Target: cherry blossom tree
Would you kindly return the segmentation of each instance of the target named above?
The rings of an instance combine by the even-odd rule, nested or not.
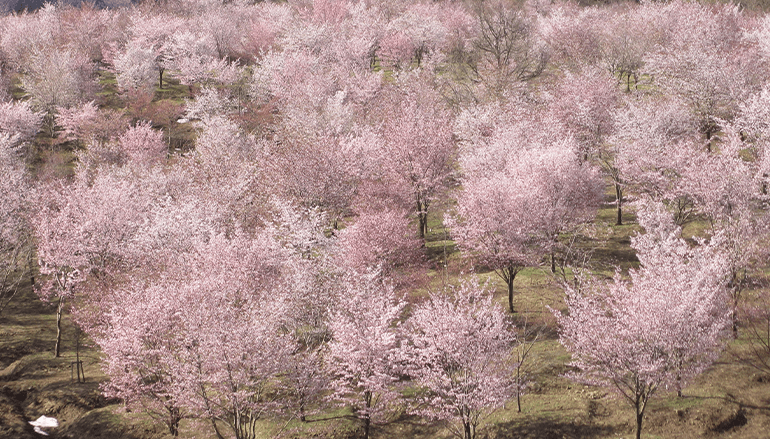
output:
[[[631,283],[624,281],[618,272],[612,284],[590,279],[579,289],[566,286],[568,315],[554,311],[560,327],[560,341],[573,355],[574,379],[590,384],[612,388],[634,407],[637,439],[641,437],[642,424],[648,401],[653,395],[670,387],[681,391],[685,383],[708,367],[719,354],[729,327],[730,317],[726,288],[727,268],[715,242],[707,243],[693,249],[680,237],[681,229],[675,225],[670,215],[662,205],[649,203],[638,210],[639,222],[647,232],[633,239],[632,246],[637,250],[641,268],[630,271]]]
[[[622,149],[625,145],[611,141],[611,136],[615,130],[615,111],[619,109],[620,97],[615,79],[604,71],[587,69],[578,74],[567,73],[557,86],[552,100],[548,106],[549,117],[553,118],[563,132],[571,134],[576,139],[581,160],[590,160],[600,165],[608,176],[612,179],[616,195],[617,217],[616,225],[622,225],[622,208],[624,181],[622,173],[617,161]]]
[[[61,338],[61,317],[66,301],[77,299],[81,305],[109,298],[110,287],[118,283],[137,258],[135,247],[129,244],[142,224],[150,204],[137,182],[118,173],[99,172],[92,176],[89,172],[81,172],[70,186],[55,182],[44,190],[40,205],[33,220],[40,274],[47,280],[38,289],[39,296],[44,300],[57,299],[57,337],[55,356],[59,357]],[[89,311],[89,306],[81,306],[82,311]],[[85,324],[89,316],[81,315]]]
[[[511,379],[517,365],[512,360],[511,356],[516,337],[513,327],[501,306],[493,302],[492,295],[483,287],[468,281],[450,291],[432,294],[428,300],[416,306],[407,323],[411,343],[406,355],[409,359],[409,373],[418,389],[413,412],[427,418],[446,422],[454,436],[464,439],[474,439],[482,420],[496,409],[501,407],[516,394],[516,382]]]
[[[617,130],[608,143],[615,145],[615,154],[610,163],[622,177],[622,189],[647,196],[659,201],[664,201],[675,214],[675,221],[681,225],[694,218],[695,211],[692,198],[682,190],[682,177],[694,156],[699,156],[703,144],[699,140],[698,126],[682,102],[674,97],[644,97],[638,100],[628,101],[626,108],[616,114]]]
[[[378,268],[384,277],[392,277],[399,268],[408,268],[419,263],[422,259],[422,253],[420,249],[421,242],[409,232],[409,225],[408,212],[396,209],[384,209],[375,211],[371,210],[360,213],[353,224],[339,231],[337,243],[338,248],[340,265],[361,272]]]
[[[193,235],[186,253],[177,255],[173,265],[147,287],[139,281],[126,294],[127,303],[118,302],[110,311],[106,328],[98,339],[107,356],[106,371],[112,376],[107,391],[163,419],[172,434],[178,431],[178,423],[183,417],[194,416],[208,418],[217,430],[216,421],[223,422],[239,439],[256,438],[256,423],[265,413],[278,410],[268,389],[278,383],[278,376],[295,347],[289,336],[280,330],[286,310],[286,298],[291,296],[280,292],[288,286],[282,279],[291,269],[291,262],[269,234],[262,233],[252,238],[241,234],[235,234],[229,238],[217,234],[201,240]],[[189,283],[189,274],[194,273],[198,281]]]
[[[60,107],[57,111],[56,124],[62,128],[58,135],[64,141],[79,141],[84,143],[93,142],[108,142],[127,129],[129,124],[124,114],[115,110],[99,109],[93,100],[80,106],[70,108]]]
[[[53,115],[58,107],[69,107],[87,100],[95,93],[96,87],[93,77],[93,65],[81,55],[64,50],[52,49],[48,50],[34,50],[29,63],[26,67],[21,82],[24,89],[30,97],[30,104],[37,110],[47,113],[47,122],[49,130],[53,136],[54,122]]]
[[[490,268],[505,281],[508,288],[509,309],[513,312],[513,283],[517,274],[524,268],[539,263],[541,257],[553,249],[559,233],[590,219],[598,206],[601,186],[596,173],[588,163],[581,164],[575,153],[575,144],[571,138],[556,140],[530,135],[528,123],[519,123],[510,128],[495,140],[468,147],[461,159],[466,175],[463,179],[463,192],[458,196],[457,217],[449,219],[448,224],[460,248],[482,265]]]
[[[29,223],[33,194],[31,186],[18,150],[18,135],[12,137],[6,133],[1,133],[0,138],[0,167],[3,177],[0,183],[0,314],[6,308],[19,291],[18,287],[31,268],[29,263],[33,253]]]
[[[17,141],[28,141],[38,133],[42,124],[43,114],[33,111],[28,102],[5,102],[0,104],[0,131],[8,134],[12,136],[18,136]]]
[[[120,305],[105,311],[107,323],[104,334],[94,338],[105,357],[102,369],[110,379],[102,385],[105,396],[123,399],[127,407],[144,412],[164,423],[173,437],[178,436],[180,420],[193,416],[185,407],[178,389],[183,382],[177,374],[183,347],[179,335],[184,326],[182,322],[184,303],[158,284],[147,288],[120,291],[124,298]]]
[[[139,43],[132,41],[127,46],[123,52],[114,58],[113,63],[115,70],[117,83],[120,90],[126,92],[140,90],[153,90],[155,77],[156,63],[156,55],[151,48],[142,47]]]
[[[336,136],[329,134],[316,137],[310,141],[304,138],[288,139],[284,145],[271,153],[270,158],[266,166],[271,177],[271,183],[277,190],[298,201],[303,207],[318,208],[327,213],[334,229],[338,228],[340,221],[350,214],[359,191],[359,185],[363,175],[362,163],[366,153],[358,147],[356,139],[352,136]]]
[[[401,397],[396,390],[400,369],[401,348],[400,331],[396,324],[402,313],[405,303],[396,299],[393,289],[379,281],[376,271],[361,275],[349,275],[345,285],[345,297],[329,322],[332,338],[328,345],[327,360],[326,364],[332,376],[333,398],[352,407],[355,414],[363,423],[364,437],[369,439],[372,424],[383,421]]]
[[[744,18],[735,6],[727,5],[711,8],[701,5],[678,3],[670,11],[678,21],[670,40],[646,57],[646,65],[663,91],[681,98],[698,123],[699,130],[708,141],[723,128],[720,121],[731,121],[736,115],[739,103],[746,98],[749,92],[760,84],[761,70],[755,67],[763,63],[758,48],[754,45],[746,44],[743,34]]]
[[[171,40],[174,35],[181,30],[185,23],[184,19],[164,13],[150,14],[137,13],[132,15],[132,21],[129,32],[133,39],[128,45],[128,50],[133,51],[132,58],[142,61],[140,77],[144,79],[146,72],[148,59],[154,61],[154,69],[158,70],[159,87],[163,89],[163,75],[173,58]],[[128,65],[126,67],[136,68]]]
[[[476,21],[476,37],[473,41],[475,52],[468,63],[471,80],[483,84],[492,96],[502,96],[504,91],[512,84],[522,81],[527,81],[537,77],[545,70],[550,56],[548,49],[539,35],[534,17],[504,1],[473,1],[470,8]]]
[[[424,79],[414,78],[410,88],[402,92],[393,91],[384,122],[383,133],[384,144],[381,152],[386,174],[384,178],[388,180],[396,180],[394,187],[408,188],[410,194],[404,194],[408,204],[416,205],[419,236],[424,239],[428,231],[428,210],[437,197],[448,187],[450,179],[454,172],[455,145],[451,130],[452,117],[438,94],[429,88]]]

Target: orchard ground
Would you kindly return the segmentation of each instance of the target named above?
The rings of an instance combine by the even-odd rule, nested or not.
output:
[[[143,414],[124,412],[121,402],[101,397],[99,383],[106,379],[99,367],[99,352],[90,346],[80,349],[87,382],[79,383],[72,379],[72,364],[75,360],[75,329],[65,320],[64,350],[60,358],[51,357],[55,333],[55,307],[40,302],[28,281],[21,294],[0,317],[0,438],[39,438],[28,423],[42,415],[57,417],[61,427],[50,430],[52,438],[158,439],[170,437],[164,425]],[[634,429],[632,412],[627,403],[606,390],[575,383],[561,376],[568,370],[569,356],[559,343],[554,320],[545,306],[563,307],[562,293],[550,272],[549,263],[527,269],[517,277],[515,303],[519,324],[526,317],[530,326],[546,325],[545,335],[535,347],[526,368],[533,381],[522,401],[522,412],[518,414],[515,399],[489,418],[480,432],[482,438],[611,438],[632,437]],[[749,348],[743,334],[731,343],[718,362],[686,388],[680,398],[674,392],[658,395],[652,402],[646,417],[643,438],[756,438],[765,436],[770,428],[770,378],[735,360],[735,353]],[[629,239],[638,229],[631,211],[626,214],[624,226],[611,226],[615,211],[608,202],[599,213],[596,224],[605,224],[607,232],[599,239],[579,243],[583,248],[593,248],[592,266],[601,267],[609,277],[616,266],[627,269],[636,263]],[[344,410],[310,417],[306,423],[293,420],[263,423],[264,437],[309,437],[352,438],[357,436],[358,421],[347,418]],[[447,264],[447,270],[432,270],[430,289],[437,288],[447,279],[456,278],[460,270],[466,270],[452,242],[447,240],[437,214],[432,219],[426,249],[437,268]],[[451,433],[442,426],[414,417],[400,416],[372,431],[376,438],[449,438]],[[180,438],[215,438],[209,426],[187,420],[182,423]],[[505,304],[507,293],[504,283],[492,273],[479,273],[494,285],[499,302]],[[749,290],[745,297],[750,301],[753,291]]]

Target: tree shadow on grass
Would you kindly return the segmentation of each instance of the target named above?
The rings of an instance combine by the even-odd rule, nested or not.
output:
[[[489,429],[488,437],[491,439],[517,438],[518,439],[526,438],[537,439],[573,439],[602,437],[607,436],[615,432],[615,429],[609,426],[571,422],[560,419],[538,418],[529,418],[527,419],[519,419],[514,421],[498,423],[493,427]]]

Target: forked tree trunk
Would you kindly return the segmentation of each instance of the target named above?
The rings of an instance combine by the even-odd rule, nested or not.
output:
[[[517,274],[523,268],[515,265],[511,265],[502,269],[496,270],[496,274],[502,278],[506,282],[508,289],[508,295],[509,309],[511,313],[514,313],[513,300],[513,283]]]

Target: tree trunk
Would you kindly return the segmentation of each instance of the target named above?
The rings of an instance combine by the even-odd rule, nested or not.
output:
[[[471,427],[470,423],[466,422],[465,424],[464,422],[464,439],[473,439],[472,434]]]
[[[517,274],[523,267],[515,265],[509,265],[507,267],[495,270],[495,273],[502,279],[506,282],[508,289],[508,295],[509,309],[511,313],[514,313],[513,300],[513,283]]]
[[[181,418],[180,410],[175,407],[170,407],[166,409],[169,411],[169,415],[168,426],[170,434],[174,437],[178,437],[179,429],[179,425]]]
[[[365,402],[366,412],[363,418],[364,424],[364,439],[369,439],[370,435],[371,418],[369,410],[371,407],[372,395],[370,391],[366,391],[364,395]]]
[[[163,78],[164,68],[159,68],[159,88],[162,89],[163,89]]]
[[[517,374],[516,381],[517,388],[516,389],[517,408],[517,412],[520,413],[522,412],[521,405],[521,379],[520,375],[521,366],[521,362],[519,362],[519,364],[516,369]]]
[[[619,184],[620,183],[615,183],[616,196],[617,210],[617,220],[616,225],[623,225],[622,222],[622,190]]]
[[[425,240],[427,233],[427,208],[426,203],[422,202],[418,198],[417,204],[418,218],[419,238]]]
[[[552,274],[556,272],[555,259],[555,255],[553,251],[552,251],[550,256],[551,258],[551,270]]]
[[[210,419],[212,423],[216,435],[218,439],[225,439],[223,435],[220,432],[217,426],[216,421],[212,416]]]
[[[636,416],[636,439],[641,439],[641,435],[643,416],[643,410],[642,412],[638,412]]]
[[[60,357],[61,344],[62,336],[61,322],[64,303],[64,298],[59,296],[59,301],[57,307],[56,323],[57,327],[57,333],[55,346],[54,357],[56,358]]]

